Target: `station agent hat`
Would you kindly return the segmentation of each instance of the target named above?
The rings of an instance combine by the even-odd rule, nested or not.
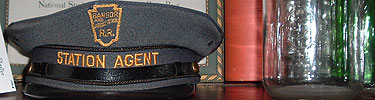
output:
[[[82,4],[53,14],[12,23],[6,31],[7,37],[24,52],[31,54],[30,65],[25,76],[25,85],[24,94],[36,98],[178,98],[190,96],[195,90],[195,85],[200,81],[199,69],[197,62],[204,57],[216,50],[221,43],[223,38],[223,34],[218,26],[207,14],[194,10],[176,6],[160,4],[108,0],[106,1],[95,1]]]

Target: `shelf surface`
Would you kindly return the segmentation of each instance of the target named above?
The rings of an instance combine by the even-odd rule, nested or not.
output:
[[[262,83],[256,82],[258,83],[230,83],[226,84],[222,83],[199,83],[197,86],[197,93],[191,97],[182,99],[183,100],[271,100],[271,98],[264,89],[261,84]],[[37,100],[32,98],[22,95],[22,92],[21,92],[23,88],[22,84],[17,84],[17,92],[2,94],[0,94],[0,100]],[[362,98],[358,97],[354,100],[374,100],[374,98]]]

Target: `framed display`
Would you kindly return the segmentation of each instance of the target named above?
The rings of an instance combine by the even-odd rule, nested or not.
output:
[[[201,63],[199,64],[200,66],[201,82],[223,82],[224,80],[224,40],[223,42],[217,50],[203,60],[207,61],[205,63]],[[207,5],[206,9],[206,13],[207,13],[217,22],[219,26],[222,30],[224,33],[223,13],[224,15],[223,6],[224,8],[223,0],[206,0],[206,5]]]

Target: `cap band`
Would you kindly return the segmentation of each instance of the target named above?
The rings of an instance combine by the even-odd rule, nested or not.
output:
[[[105,69],[97,68],[93,69],[91,68],[77,67],[61,65],[41,63],[32,63],[32,70],[29,71],[29,75],[64,81],[77,83],[84,84],[108,85],[124,84],[142,82],[147,82],[160,80],[167,79],[173,77],[183,76],[187,75],[198,74],[193,69],[194,63],[174,63],[170,64],[160,65],[145,67],[138,67],[123,69]]]
[[[50,87],[63,89],[70,90],[69,92],[76,91],[109,91],[113,92],[118,91],[132,91],[143,90],[154,89],[158,88],[171,86],[185,84],[198,84],[199,82],[200,77],[197,75],[190,75],[192,76],[185,77],[181,77],[173,78],[166,80],[157,81],[149,82],[134,84],[110,85],[112,86],[95,85],[81,84],[80,84],[55,80],[32,76],[26,76],[25,81],[26,79],[27,84],[35,84],[42,85]]]
[[[196,62],[203,58],[198,56],[189,50],[184,49],[180,48],[166,48],[144,49],[136,50],[128,51],[130,50],[116,51],[97,51],[91,50],[87,51],[81,50],[73,50],[58,48],[34,48],[31,62],[36,63],[44,63],[60,65],[79,67],[92,68],[125,68],[150,66],[168,64],[175,62]]]

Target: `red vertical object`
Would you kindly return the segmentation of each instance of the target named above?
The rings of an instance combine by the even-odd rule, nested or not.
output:
[[[262,77],[263,43],[263,34],[262,29],[263,31],[262,16],[262,0],[225,0],[225,38],[225,81],[261,81]]]

